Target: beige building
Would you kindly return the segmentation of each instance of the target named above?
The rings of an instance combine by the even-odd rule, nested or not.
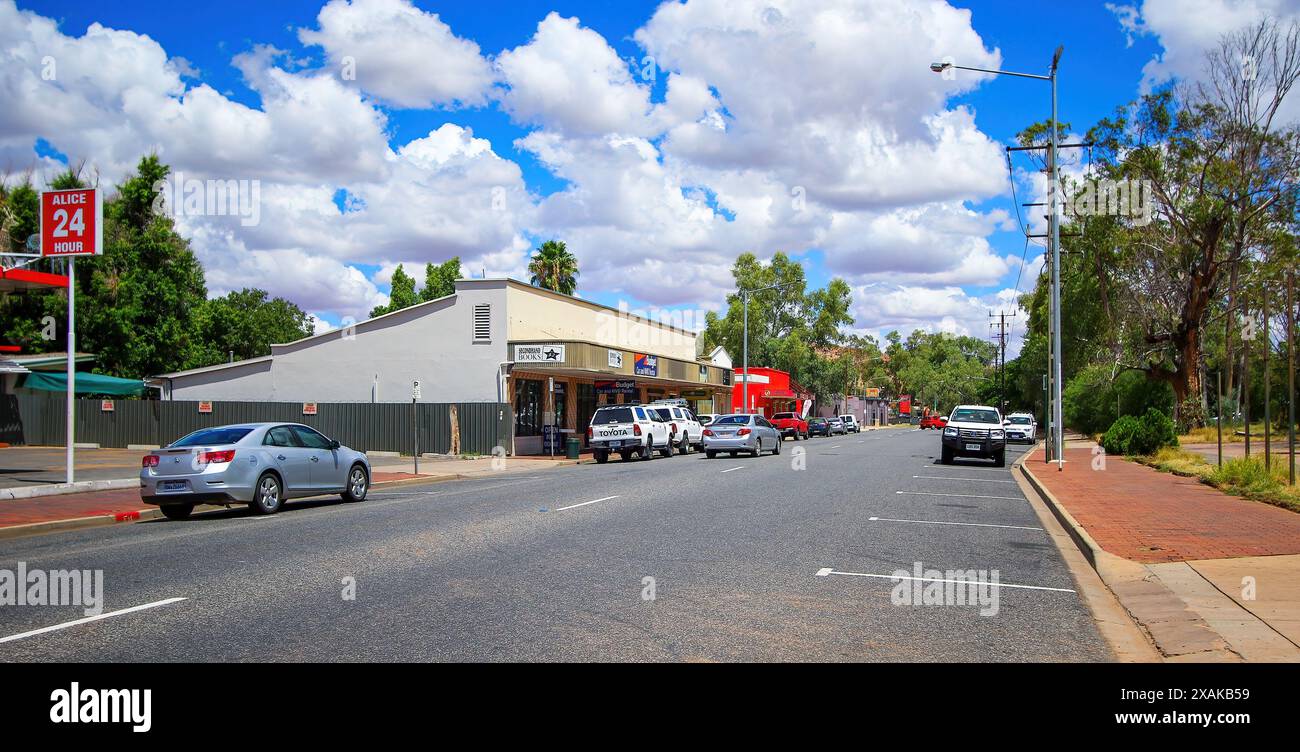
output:
[[[545,426],[556,426],[562,435],[584,435],[591,415],[599,405],[673,397],[688,399],[698,412],[727,412],[732,380],[730,357],[720,348],[704,354],[694,332],[603,305],[533,287],[512,279],[457,280],[455,294],[336,330],[273,347],[270,356],[159,376],[149,381],[161,390],[164,399],[308,402],[410,402],[415,381],[420,382],[419,400],[429,402],[506,402],[514,407],[514,453],[542,453]]]

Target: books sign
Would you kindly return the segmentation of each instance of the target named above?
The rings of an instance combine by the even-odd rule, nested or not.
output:
[[[526,345],[520,344],[515,346],[515,363],[565,363],[565,344],[552,344]]]

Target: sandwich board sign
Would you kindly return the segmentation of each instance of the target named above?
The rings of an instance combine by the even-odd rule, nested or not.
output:
[[[82,188],[78,189],[45,191],[41,193],[40,216],[40,239],[42,255],[48,257],[88,256],[103,254],[103,211],[102,194],[98,188]]]

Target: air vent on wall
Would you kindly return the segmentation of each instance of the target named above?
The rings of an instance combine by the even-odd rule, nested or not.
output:
[[[490,304],[476,304],[473,309],[473,342],[490,342],[491,338],[491,309]]]

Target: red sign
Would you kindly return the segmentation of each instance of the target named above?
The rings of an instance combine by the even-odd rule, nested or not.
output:
[[[101,400],[101,412],[113,412],[115,409],[114,400]]]
[[[318,413],[317,403],[313,402],[302,403],[302,415],[317,415]]]
[[[103,222],[102,196],[98,188],[46,191],[41,194],[40,234],[42,255],[49,257],[100,255],[103,250],[102,236]]]
[[[198,404],[198,413],[212,413],[212,401],[200,401]]]
[[[901,414],[911,414],[911,395],[900,395],[898,411]]]

